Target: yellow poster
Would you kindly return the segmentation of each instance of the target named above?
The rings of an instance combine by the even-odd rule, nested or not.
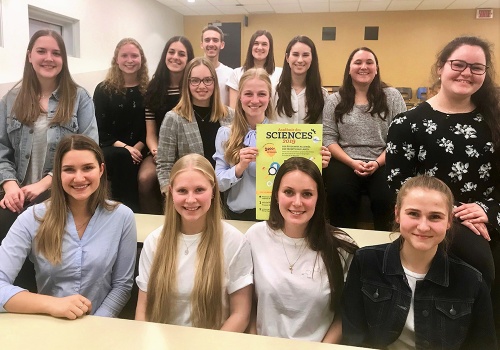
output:
[[[323,128],[323,124],[257,124],[256,129],[258,154],[256,160],[256,218],[259,220],[267,220],[269,216],[269,212],[272,188],[275,176],[279,168],[284,161],[291,157],[304,157],[309,159],[316,163],[321,171],[322,167],[322,160],[320,152],[322,144]]]

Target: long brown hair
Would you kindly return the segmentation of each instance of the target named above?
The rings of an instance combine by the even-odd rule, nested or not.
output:
[[[68,212],[69,211],[67,194],[63,188],[61,178],[62,164],[62,160],[65,154],[72,150],[87,150],[93,153],[99,166],[104,164],[104,156],[101,149],[93,139],[81,134],[73,134],[65,137],[61,140],[56,149],[50,199],[46,201],[47,209],[43,218],[36,218],[41,223],[35,238],[36,250],[54,265],[61,263],[62,247],[62,238],[65,233],[65,229]],[[87,202],[87,209],[92,215],[98,206],[101,206],[108,210],[112,210],[116,207],[117,203],[112,203],[107,201],[107,176],[106,169],[104,166],[104,171],[101,177],[99,185],[97,189],[89,198]]]
[[[306,123],[315,124],[322,115],[325,97],[323,93],[319,68],[319,61],[316,48],[313,41],[307,36],[300,35],[293,38],[289,43],[287,47],[283,64],[283,70],[279,82],[276,87],[277,104],[276,107],[278,114],[283,114],[290,118],[297,112],[293,110],[291,98],[292,80],[292,74],[290,66],[287,60],[293,47],[296,43],[302,43],[308,46],[311,50],[311,64],[306,74],[306,89],[305,93],[306,113],[304,120]]]
[[[280,185],[283,176],[292,171],[297,170],[309,176],[316,183],[318,196],[314,213],[309,222],[306,228],[305,235],[305,239],[309,248],[318,253],[318,257],[322,257],[327,273],[331,290],[330,301],[330,311],[338,310],[338,308],[344,284],[344,272],[340,255],[338,249],[342,249],[352,255],[358,247],[353,243],[341,238],[348,236],[345,232],[327,223],[324,209],[326,206],[326,195],[323,180],[317,165],[307,158],[299,157],[292,157],[285,161],[278,170],[273,185],[271,197],[270,210],[269,218],[267,222],[268,226],[274,230],[283,229],[285,224],[284,218],[281,214],[277,198]]]
[[[273,45],[273,38],[270,32],[266,30],[258,30],[251,36],[247,50],[246,58],[244,63],[242,67],[244,72],[251,68],[255,67],[254,59],[252,51],[253,51],[253,46],[256,39],[261,36],[266,36],[269,42],[269,48],[265,63],[264,64],[264,68],[269,75],[273,74],[275,70],[274,52]]]
[[[52,30],[44,29],[36,32],[31,38],[29,42],[26,54],[22,80],[17,83],[14,88],[20,85],[19,92],[15,100],[12,110],[12,114],[22,123],[26,125],[32,125],[38,118],[42,111],[40,106],[41,86],[33,67],[29,60],[29,56],[38,38],[45,36],[50,36],[57,42],[62,60],[62,68],[57,77],[59,100],[54,117],[51,121],[52,124],[63,124],[71,120],[73,112],[76,97],[76,93],[78,85],[74,82],[70,74],[68,67],[67,51],[62,37],[56,32]]]
[[[124,38],[118,42],[115,48],[112,60],[111,61],[111,66],[103,83],[103,87],[110,92],[115,93],[125,93],[124,84],[125,86],[123,75],[117,63],[117,60],[120,49],[125,45],[130,44],[134,45],[139,51],[141,58],[141,66],[137,73],[137,79],[139,83],[139,91],[144,95],[148,86],[149,80],[147,61],[141,46],[134,38]]]
[[[191,295],[191,319],[193,326],[201,328],[220,329],[223,322],[223,282],[224,274],[223,269],[224,261],[222,245],[222,213],[219,189],[213,168],[209,161],[199,154],[188,154],[177,161],[172,168],[170,181],[171,187],[175,182],[176,176],[187,170],[195,170],[201,172],[209,181],[212,186],[213,196],[212,202],[206,216],[206,222],[197,251],[195,279],[194,286]],[[153,261],[148,287],[146,311],[146,319],[153,322],[166,323],[171,322],[172,306],[177,294],[178,283],[177,266],[178,243],[181,235],[181,217],[175,209],[169,190],[166,198],[165,217],[164,224]]]
[[[214,80],[214,90],[210,100],[211,113],[210,120],[212,122],[217,122],[228,115],[228,110],[221,100],[217,75],[212,63],[206,57],[197,57],[190,61],[185,68],[182,83],[182,88],[180,101],[173,109],[173,111],[190,122],[193,120],[193,110],[192,95],[189,88],[189,78],[191,78],[191,73],[194,67],[202,65],[206,66],[209,70],[211,75]]]
[[[337,123],[342,123],[343,115],[348,113],[354,108],[356,90],[352,82],[352,78],[350,74],[350,65],[355,54],[360,51],[365,51],[371,53],[374,57],[377,69],[377,73],[371,83],[367,92],[368,105],[367,110],[374,118],[377,114],[380,119],[385,121],[389,112],[389,108],[387,102],[387,97],[383,89],[389,86],[382,81],[380,71],[378,59],[374,52],[370,49],[366,47],[361,47],[352,51],[347,61],[345,68],[343,82],[339,90],[339,94],[341,99],[334,112],[334,118]]]
[[[243,145],[244,138],[248,131],[249,125],[244,111],[242,106],[241,99],[242,90],[245,83],[249,80],[256,78],[265,82],[268,89],[270,100],[265,112],[265,116],[269,118],[273,118],[273,108],[271,99],[272,93],[272,85],[269,76],[265,70],[261,68],[251,68],[244,73],[239,81],[238,98],[235,110],[235,115],[231,127],[230,137],[226,143],[224,157],[228,163],[233,165],[239,163],[239,152]]]

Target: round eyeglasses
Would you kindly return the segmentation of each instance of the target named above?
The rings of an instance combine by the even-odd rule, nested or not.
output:
[[[455,71],[462,72],[466,70],[468,66],[469,67],[472,74],[477,75],[484,75],[486,71],[489,67],[485,65],[478,63],[467,63],[466,61],[460,60],[447,60],[450,64],[451,69]]]
[[[204,85],[207,86],[211,86],[214,82],[214,78],[212,77],[206,77],[201,79],[196,77],[192,77],[188,79],[191,86],[199,86],[202,81]]]

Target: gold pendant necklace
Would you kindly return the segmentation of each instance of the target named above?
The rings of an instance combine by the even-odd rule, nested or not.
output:
[[[292,263],[290,263],[286,249],[284,245],[283,235],[282,237],[281,235],[281,241],[284,252],[289,266],[290,273],[293,274],[293,269],[295,265],[298,261],[305,250],[306,247],[304,243],[305,243],[305,237],[303,240],[300,246],[298,255],[294,262]],[[284,231],[282,232],[286,235],[284,232]]]

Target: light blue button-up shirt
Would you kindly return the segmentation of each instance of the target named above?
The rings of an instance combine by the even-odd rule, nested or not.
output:
[[[39,293],[56,297],[62,297],[78,294],[85,296],[92,302],[92,315],[116,317],[129,299],[133,281],[137,244],[137,237],[135,221],[133,213],[129,208],[121,204],[111,211],[98,207],[88,224],[81,240],[78,235],[72,214],[68,212],[66,228],[62,243],[62,262],[54,266],[43,256],[35,251],[35,236],[41,223],[35,219],[44,216],[47,206],[43,203],[29,208],[18,217],[0,246],[0,312],[5,312],[4,305],[12,297],[25,289],[12,285],[28,255],[35,267],[37,288]]]
[[[230,127],[224,126],[219,128],[215,141],[216,151],[213,157],[216,162],[215,171],[220,190],[223,192],[227,191],[227,204],[230,210],[236,213],[240,213],[248,209],[256,208],[256,182],[255,167],[250,166],[245,169],[240,179],[235,175],[235,165],[232,166],[225,161],[224,153],[226,148],[225,146],[230,135]]]

